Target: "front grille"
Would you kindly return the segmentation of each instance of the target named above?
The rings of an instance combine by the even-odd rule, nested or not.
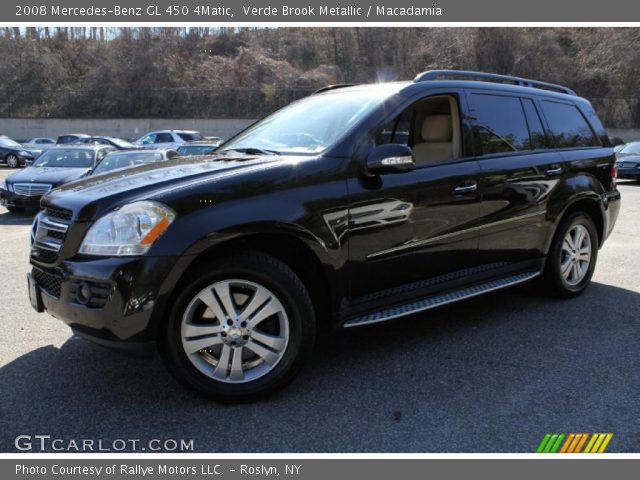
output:
[[[32,231],[32,248],[31,253],[33,258],[38,261],[45,263],[53,263],[57,259],[65,239],[67,231],[70,225],[67,221],[63,220],[60,215],[53,217],[49,212],[62,212],[59,210],[47,209],[36,217]]]
[[[72,212],[70,210],[53,208],[46,208],[45,213],[47,216],[56,218],[68,221],[71,220],[72,216]]]
[[[15,193],[20,195],[32,197],[41,196],[47,193],[51,188],[51,184],[31,183],[15,183],[13,186]]]
[[[44,292],[58,299],[60,298],[61,291],[62,277],[58,274],[50,273],[35,267],[32,270],[32,277]]]

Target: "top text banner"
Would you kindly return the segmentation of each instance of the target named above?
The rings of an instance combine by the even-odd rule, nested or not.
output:
[[[81,23],[94,22],[102,24],[106,22],[157,23],[253,23],[268,24],[288,22],[293,23],[343,22],[368,24],[383,22],[390,23],[487,22],[640,22],[640,3],[627,0],[583,0],[578,2],[572,0],[445,0],[293,0],[277,2],[266,0],[56,0],[4,0],[0,5],[0,24],[19,22],[30,24],[49,22],[53,24],[77,22]]]

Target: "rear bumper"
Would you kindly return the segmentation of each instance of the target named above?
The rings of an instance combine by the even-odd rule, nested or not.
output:
[[[607,239],[613,230],[618,217],[621,205],[621,193],[617,190],[613,190],[615,191],[606,193],[603,198],[604,209],[603,242]]]

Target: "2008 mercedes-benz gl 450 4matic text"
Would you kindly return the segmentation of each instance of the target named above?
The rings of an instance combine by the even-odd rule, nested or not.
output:
[[[526,79],[473,72],[428,71],[411,82],[327,87],[259,121],[221,146],[214,156],[175,159],[79,180],[55,189],[45,196],[33,226],[29,288],[32,305],[66,322],[77,334],[104,345],[146,350],[155,344],[175,378],[200,392],[217,399],[249,399],[282,387],[296,375],[311,350],[317,329],[323,324],[344,328],[386,321],[536,279],[558,295],[569,297],[580,294],[590,282],[599,250],[613,228],[620,207],[613,148],[590,103],[565,87]]]

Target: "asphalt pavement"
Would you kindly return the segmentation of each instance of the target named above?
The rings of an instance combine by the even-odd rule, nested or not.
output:
[[[197,452],[533,452],[546,432],[610,432],[614,435],[607,452],[640,452],[640,183],[621,182],[622,210],[614,233],[601,250],[592,284],[583,296],[568,301],[545,297],[531,286],[518,287],[443,308],[407,319],[338,333],[319,343],[309,365],[289,387],[263,401],[247,404],[220,404],[202,398],[180,387],[165,370],[160,359],[135,359],[97,347],[73,336],[63,323],[31,309],[27,296],[28,234],[33,215],[10,213],[0,206],[0,434],[0,452],[14,452],[16,436],[42,434],[61,439],[61,446],[83,439],[102,440],[107,447],[122,439],[136,439],[146,446],[151,439],[191,440]],[[0,178],[11,171],[0,166]]]

